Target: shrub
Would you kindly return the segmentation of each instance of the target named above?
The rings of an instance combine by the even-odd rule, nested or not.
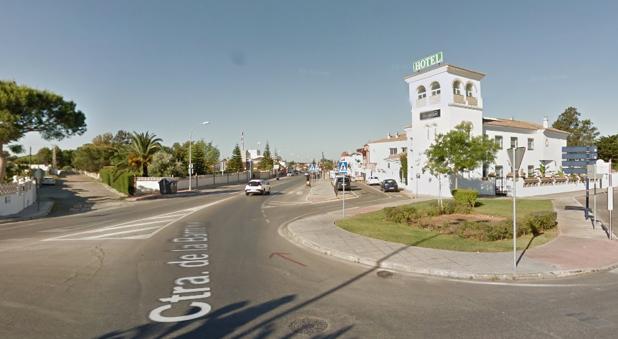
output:
[[[398,207],[388,207],[384,208],[385,218],[388,221],[399,223],[407,223],[420,218],[420,215],[415,207],[411,206],[400,206]]]
[[[470,208],[472,208],[476,206],[476,202],[478,198],[478,192],[474,190],[470,189],[457,189],[452,191],[452,194],[454,198],[454,200],[469,207]]]
[[[424,209],[424,214],[429,217],[438,216],[442,214],[443,214],[443,209],[442,209],[437,201],[434,201],[430,203],[426,209]]]
[[[476,222],[464,222],[457,230],[457,235],[463,238],[479,240],[480,241],[494,241],[506,239],[512,237],[511,223],[507,222],[494,223]]]
[[[522,227],[525,231],[529,232],[536,236],[540,234],[544,231],[554,228],[557,224],[557,213],[552,211],[545,211],[541,212],[535,212],[528,215],[523,222]]]
[[[115,167],[109,166],[101,169],[99,173],[101,182],[115,189],[120,192],[131,195],[134,193],[134,178],[133,174],[125,170],[118,171]]]

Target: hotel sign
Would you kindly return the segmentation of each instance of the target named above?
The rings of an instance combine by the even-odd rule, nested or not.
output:
[[[443,52],[439,52],[419,60],[415,61],[413,64],[413,71],[416,72],[437,64],[443,63]]]
[[[436,110],[434,110],[420,113],[420,120],[425,120],[429,119],[436,118],[440,117],[440,110],[438,109]]]

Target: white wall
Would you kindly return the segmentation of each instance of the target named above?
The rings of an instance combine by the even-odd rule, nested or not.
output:
[[[28,180],[17,183],[4,184],[0,184],[0,216],[6,216],[16,214],[22,211],[22,210],[36,202],[36,185],[34,181],[28,179]]]
[[[192,189],[210,187],[217,185],[245,183],[249,180],[249,172],[241,172],[239,173],[228,173],[212,175],[201,175],[197,177],[192,177]],[[137,177],[135,186],[136,188],[136,194],[145,193],[159,192],[159,181],[164,177]],[[189,188],[189,178],[167,178],[177,181],[177,190],[185,190]]]

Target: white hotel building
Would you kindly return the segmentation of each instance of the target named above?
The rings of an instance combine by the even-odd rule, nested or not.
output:
[[[426,162],[425,152],[435,139],[436,134],[446,133],[462,122],[471,122],[473,135],[485,135],[502,145],[493,164],[489,164],[463,175],[458,181],[460,187],[472,187],[484,194],[492,194],[503,189],[507,183],[505,179],[511,172],[506,150],[512,146],[525,146],[526,150],[519,172],[528,173],[537,172],[541,164],[545,165],[548,173],[559,171],[561,162],[561,147],[565,146],[568,133],[549,127],[548,120],[540,117],[538,123],[526,122],[509,119],[497,119],[484,116],[481,86],[482,73],[447,64],[443,64],[419,71],[405,79],[409,87],[409,95],[411,107],[412,125],[407,131],[408,153],[408,189],[421,195],[450,196],[455,180],[448,176],[434,176],[424,169]]]

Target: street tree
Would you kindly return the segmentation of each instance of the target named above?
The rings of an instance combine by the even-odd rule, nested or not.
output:
[[[203,175],[207,173],[206,158],[206,144],[203,140],[195,141],[192,147],[192,162],[195,174],[199,175]]]
[[[552,127],[570,133],[570,134],[567,138],[567,146],[591,146],[595,144],[595,141],[599,135],[597,128],[593,125],[592,121],[588,119],[580,120],[581,113],[579,113],[575,107],[567,107],[564,112],[560,114],[558,118],[552,125]]]
[[[479,167],[484,163],[491,163],[495,160],[495,156],[499,146],[493,141],[484,136],[471,136],[472,124],[469,122],[462,122],[452,130],[445,134],[438,134],[433,144],[426,150],[427,160],[427,164],[425,168],[430,171],[433,175],[447,174],[455,176],[455,189],[458,189],[458,181],[457,177],[464,172],[473,170]]]
[[[148,176],[148,166],[152,161],[153,155],[160,150],[162,139],[158,138],[155,134],[151,134],[148,132],[142,133],[132,132],[132,142],[130,146],[130,155],[129,162],[133,165],[138,168],[142,176]]]
[[[400,156],[400,162],[401,166],[400,171],[400,180],[405,183],[407,184],[408,172],[408,158],[406,153],[402,153]]]
[[[241,151],[239,146],[237,143],[235,147],[233,150],[231,159],[228,161],[227,165],[227,169],[231,172],[238,172],[242,171],[243,167]]]
[[[52,151],[51,149],[47,147],[43,147],[36,153],[35,157],[37,164],[39,164],[48,165],[52,163]]]
[[[210,143],[205,144],[204,151],[205,149],[205,156],[204,154],[206,172],[214,173],[214,169],[215,165],[219,162],[220,154],[220,152],[216,146],[212,145],[212,142],[208,142]]]
[[[70,136],[83,134],[86,130],[85,116],[81,111],[77,110],[74,102],[65,100],[62,96],[48,91],[35,89],[23,85],[19,85],[12,81],[0,81],[0,182],[5,179],[6,155],[3,151],[4,146],[23,137],[27,132],[39,132],[45,140],[50,140],[54,139],[59,140]]]
[[[152,162],[148,166],[148,171],[149,175],[159,177],[167,177],[175,175],[177,171],[176,167],[177,163],[174,158],[172,154],[164,150],[160,150],[154,154],[152,158]]]
[[[102,168],[110,165],[110,160],[112,152],[111,148],[104,147],[90,143],[87,143],[77,148],[72,155],[72,165],[77,169],[92,172],[98,172]]]
[[[613,163],[618,166],[618,134],[614,134],[616,135],[604,136],[598,139],[596,143],[598,155],[599,158],[605,160],[603,161],[608,161],[612,158]]]
[[[269,143],[267,142],[263,153],[263,157],[261,161],[260,160],[259,168],[263,170],[271,170],[273,169],[274,161],[272,157],[269,145]]]

